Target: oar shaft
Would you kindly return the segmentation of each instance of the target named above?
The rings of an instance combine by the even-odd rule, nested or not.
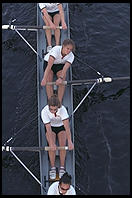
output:
[[[22,30],[28,30],[35,31],[41,29],[51,29],[51,27],[49,26],[23,26],[19,25],[21,26],[13,25],[2,25],[2,29],[10,29],[15,30],[13,29]],[[59,29],[62,29],[62,26],[58,26],[55,28]]]
[[[113,80],[129,80],[130,79],[129,75],[128,77],[117,77],[111,79]]]
[[[37,178],[27,167],[20,159],[21,158],[17,158],[19,157],[12,151],[11,152],[13,155],[18,161],[29,173],[42,187],[43,185],[42,184]]]
[[[48,146],[42,147],[14,147],[6,146],[2,146],[2,151],[33,151],[37,152],[42,151],[47,151],[52,150],[52,148]],[[60,146],[56,147],[56,150],[68,150],[68,146],[66,146],[58,147]]]
[[[105,83],[114,81],[119,80],[128,80],[131,78],[129,77],[117,77],[113,78],[109,77],[105,77],[103,78],[93,79],[79,80],[65,81],[62,82],[63,85],[79,85],[88,84],[92,84],[96,82],[99,83],[105,82],[107,82]],[[47,85],[54,85],[57,83],[55,82],[48,82]]]
[[[66,81],[62,81],[62,84],[65,85],[72,85],[70,84],[75,85],[89,84],[94,84],[92,83],[97,82],[97,79],[91,79],[89,80],[80,80]],[[47,82],[46,86],[47,85],[56,85],[56,82]]]

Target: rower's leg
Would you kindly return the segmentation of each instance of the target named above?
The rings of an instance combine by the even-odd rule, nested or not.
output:
[[[60,41],[60,29],[56,29],[55,32],[55,37],[56,45],[59,45]],[[59,26],[60,22],[60,14],[56,14],[53,19],[54,24],[57,26]]]
[[[61,104],[62,104],[62,102],[65,90],[65,85],[59,85],[58,90],[58,97]]]
[[[46,85],[46,91],[48,99],[53,95],[53,85]],[[53,72],[54,71],[50,70],[47,78],[47,82],[52,82],[53,78]]]
[[[61,104],[62,104],[62,102],[65,90],[65,85],[59,85],[58,88],[58,97]],[[59,76],[62,76],[62,70],[61,70],[57,72],[57,76],[59,79]],[[66,77],[64,75],[63,80],[64,82]]]
[[[64,131],[62,131],[58,133],[58,136],[59,146],[65,146],[66,144],[66,132]],[[64,167],[65,164],[66,150],[60,150],[60,167]]]
[[[54,167],[55,167],[55,161],[56,151],[50,151],[52,150],[48,151],[49,155],[50,162],[51,168]],[[52,137],[50,137],[51,138],[52,138],[55,144],[56,141],[56,135],[53,131],[52,133]],[[46,132],[46,136],[48,143],[49,143],[49,136],[48,136]],[[51,145],[49,145],[49,146],[50,146]]]
[[[52,33],[51,35],[51,30],[49,29],[45,29],[45,30],[47,41],[48,46],[52,46],[51,41]],[[44,21],[46,26],[49,26],[49,23],[45,17],[43,15],[43,19]],[[51,19],[52,21],[52,18],[53,17],[49,16]]]

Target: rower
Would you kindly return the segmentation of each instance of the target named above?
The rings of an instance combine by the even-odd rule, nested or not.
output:
[[[59,181],[55,182],[49,187],[47,195],[76,195],[76,192],[74,188],[71,184],[71,174],[70,176],[67,172],[65,173],[64,174]]]
[[[41,86],[46,86],[46,90],[48,98],[49,99],[53,94],[53,88],[51,85],[47,85],[48,82],[52,82],[53,81],[53,77],[54,75],[57,76],[56,84],[58,87],[58,96],[60,103],[62,103],[63,97],[65,90],[65,85],[62,85],[62,83],[66,78],[66,76],[67,72],[74,60],[74,56],[73,51],[75,51],[75,45],[72,39],[65,39],[63,42],[62,46],[57,46],[53,47],[51,51],[44,57],[44,69],[45,69],[42,81],[41,82]]]
[[[55,27],[59,26],[60,22],[61,22],[62,25],[62,29],[67,29],[67,26],[65,22],[63,7],[61,3],[39,3],[39,6],[41,10],[42,16],[43,19],[45,24],[47,25],[45,26],[50,26],[51,29],[55,31],[54,36],[55,34],[55,39],[56,45],[59,45],[60,43],[60,29]],[[46,29],[45,31],[47,40],[47,44],[48,44],[47,48],[47,52],[49,52],[52,48],[51,37],[52,33],[51,35],[51,31],[50,29]]]
[[[68,148],[69,150],[73,150],[74,148],[74,146],[71,139],[71,132],[69,124],[69,117],[68,113],[66,109],[63,105],[61,105],[57,96],[55,95],[53,95],[48,101],[48,105],[47,105],[42,109],[41,113],[41,117],[43,122],[45,126],[45,130],[46,136],[47,141],[50,147],[49,156],[51,168],[49,172],[49,177],[51,180],[55,180],[56,178],[56,167],[55,163],[56,153],[56,135],[58,138],[59,146],[66,146],[66,139],[68,143]],[[59,175],[59,179],[65,172],[65,164],[66,150],[60,150],[60,160]]]

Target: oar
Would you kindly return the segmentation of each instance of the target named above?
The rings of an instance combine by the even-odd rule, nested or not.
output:
[[[44,151],[48,151],[52,150],[52,148],[48,146],[42,147],[14,147],[6,146],[2,146],[2,151],[8,151],[6,152],[11,151],[37,151],[35,152]],[[56,150],[68,150],[68,146],[63,146],[59,147],[60,146],[56,147]]]
[[[16,158],[19,163],[25,168],[34,179],[38,182],[45,192],[46,192],[46,190],[44,186],[43,185],[39,180],[29,169],[20,159],[15,153],[11,150],[12,155]]]
[[[102,83],[105,82],[106,83],[119,80],[129,80],[130,79],[129,75],[128,77],[113,77],[115,78],[107,77],[95,79],[78,80],[66,81],[64,81],[61,83],[64,85],[78,85],[89,84],[93,84],[94,82],[98,83]],[[55,82],[47,82],[47,85],[54,85],[57,83]]]
[[[31,25],[27,26],[23,25],[24,26],[20,25],[21,26],[17,25],[19,26],[15,25],[2,25],[2,29],[5,30],[9,29],[13,30],[17,29],[18,30],[23,30],[36,31],[40,29],[51,29],[51,27],[49,26],[29,26]],[[58,26],[55,28],[59,29],[62,29],[62,26]]]

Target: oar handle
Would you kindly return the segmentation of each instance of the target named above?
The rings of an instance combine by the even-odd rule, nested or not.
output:
[[[47,82],[46,85],[56,85],[56,82]],[[67,85],[67,81],[62,81],[63,86],[64,85]]]
[[[68,150],[68,146],[59,146],[61,147],[56,147],[56,150]],[[53,149],[52,148],[48,146],[45,146],[45,151],[49,151]]]
[[[49,26],[43,26],[43,29],[51,29],[51,27]],[[62,26],[58,26],[55,28],[59,29],[62,29]]]

